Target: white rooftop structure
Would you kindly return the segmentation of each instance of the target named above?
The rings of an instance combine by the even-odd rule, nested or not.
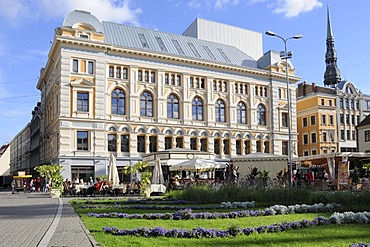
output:
[[[263,54],[262,39],[262,33],[257,32],[229,25],[208,20],[199,18],[197,18],[185,31],[182,35],[193,37],[200,39],[223,44],[233,46],[239,49],[250,56],[257,61]]]

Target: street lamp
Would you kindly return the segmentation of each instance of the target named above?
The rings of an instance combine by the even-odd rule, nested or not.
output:
[[[292,167],[292,150],[291,129],[291,102],[289,90],[289,82],[288,63],[288,59],[292,57],[292,53],[291,51],[287,51],[287,41],[290,39],[300,39],[304,36],[300,35],[296,35],[288,38],[284,38],[281,36],[271,31],[266,31],[265,34],[269,36],[272,36],[280,38],[284,43],[284,51],[279,53],[281,54],[280,55],[281,59],[285,59],[286,63],[286,82],[287,94],[288,114],[288,136],[289,156],[289,173],[290,177],[289,182],[292,187],[293,172]]]

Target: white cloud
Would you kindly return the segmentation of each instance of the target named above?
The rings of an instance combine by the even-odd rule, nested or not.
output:
[[[214,8],[215,10],[219,10],[227,8],[227,6],[232,5],[237,5],[239,4],[239,0],[192,0],[188,2],[188,6],[191,8],[200,9],[209,9]]]
[[[131,8],[130,4],[131,0],[51,0],[35,0],[31,1],[25,0],[0,0],[0,15],[11,22],[17,22],[21,19],[59,18],[64,17],[71,11],[78,9],[88,11],[95,15],[100,20],[122,23],[131,23],[137,25],[139,24],[138,18],[142,11],[140,8]]]
[[[230,4],[233,5],[237,5],[239,4],[239,0],[216,0],[215,5],[216,6],[214,6],[216,10],[222,9],[228,7],[226,6]]]
[[[286,18],[287,17],[289,18],[298,16],[299,14],[308,12],[313,10],[313,9],[322,7],[322,3],[317,0],[278,0],[276,4],[271,4],[270,6],[273,10],[273,12],[279,14],[284,14]]]
[[[24,6],[21,1],[22,0],[3,0],[1,1],[0,2],[0,16],[4,17],[6,19],[13,19],[20,15],[24,10]]]

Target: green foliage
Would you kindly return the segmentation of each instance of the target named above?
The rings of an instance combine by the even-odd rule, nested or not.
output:
[[[144,170],[147,168],[148,162],[138,162],[132,166],[127,166],[123,169],[123,173],[127,175],[136,174],[137,172],[141,172],[141,180],[139,184],[140,184],[141,192],[144,193],[145,191],[151,183],[152,172]]]
[[[62,191],[63,179],[61,172],[63,168],[62,166],[56,164],[54,165],[44,165],[35,167],[34,170],[38,172],[41,176],[50,180],[52,189],[58,189],[61,191]]]
[[[370,198],[367,191],[354,193],[345,191],[328,192],[316,191],[302,187],[301,189],[293,189],[289,187],[284,189],[278,188],[274,189],[270,189],[241,186],[230,184],[225,184],[216,190],[209,186],[203,185],[190,187],[183,190],[170,191],[165,196],[179,200],[185,200],[203,204],[210,203],[215,203],[241,201],[255,201],[259,207],[265,207],[277,204],[283,205],[304,204],[327,203],[337,203],[341,204],[343,210],[368,210],[368,205],[370,205]]]

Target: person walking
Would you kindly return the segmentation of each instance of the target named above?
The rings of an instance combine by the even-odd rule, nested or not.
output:
[[[15,181],[14,177],[11,183],[12,193],[13,194],[15,194]]]

